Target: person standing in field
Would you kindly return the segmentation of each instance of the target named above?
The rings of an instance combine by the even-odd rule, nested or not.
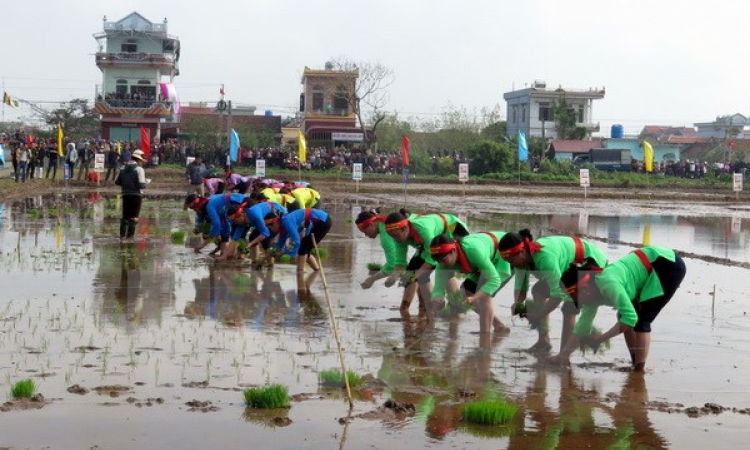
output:
[[[145,177],[145,172],[142,166],[146,163],[141,150],[135,150],[131,156],[130,161],[127,161],[120,171],[115,181],[117,185],[121,186],[122,192],[122,214],[120,226],[120,240],[133,239],[138,224],[142,201],[142,190],[145,188],[148,181]]]

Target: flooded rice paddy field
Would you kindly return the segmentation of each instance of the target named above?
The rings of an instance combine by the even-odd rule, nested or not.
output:
[[[689,272],[679,292],[656,321],[646,376],[629,374],[626,345],[618,338],[604,354],[575,354],[569,369],[545,365],[525,351],[537,337],[524,320],[510,320],[511,289],[502,290],[494,300],[501,318],[513,328],[508,336],[480,337],[475,313],[439,319],[430,327],[414,316],[404,321],[398,311],[401,291],[378,284],[364,292],[358,285],[367,275],[366,263],[383,261],[380,245],[357,232],[351,218],[377,198],[362,198],[350,203],[329,203],[335,226],[322,244],[329,256],[322,262],[349,369],[367,377],[365,387],[354,390],[354,409],[350,412],[343,390],[319,385],[319,371],[340,367],[321,275],[310,273],[304,278],[310,292],[299,293],[293,266],[278,263],[273,270],[254,271],[248,267],[220,266],[169,238],[173,229],[191,230],[192,217],[180,208],[178,199],[146,199],[137,242],[123,245],[115,238],[119,224],[119,200],[92,196],[53,195],[0,206],[0,382],[7,396],[14,381],[33,378],[46,402],[2,405],[0,416],[0,447],[69,449],[172,448],[401,448],[558,449],[569,448],[738,448],[750,423],[750,311],[748,269],[712,262],[714,257],[741,263],[750,261],[750,218],[741,208],[640,204],[519,202],[499,200],[486,204],[457,199],[412,198],[413,210],[454,210],[465,216],[473,230],[531,228],[537,236],[555,230],[592,235],[613,260],[633,249],[624,243],[666,245],[697,256],[686,259]],[[470,426],[460,421],[460,406],[468,400],[501,395],[519,408],[513,423],[503,427]],[[260,414],[244,407],[242,390],[271,383],[286,384],[294,398],[289,409]],[[614,311],[601,311],[596,322],[601,329],[615,321]],[[554,348],[559,348],[559,314],[550,322]],[[390,398],[406,408],[384,407]]]

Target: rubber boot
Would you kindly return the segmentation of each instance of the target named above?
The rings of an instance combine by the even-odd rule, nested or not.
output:
[[[129,220],[128,223],[127,234],[127,238],[129,239],[133,238],[135,233],[138,222],[139,221],[133,220]]]
[[[129,221],[126,219],[121,219],[120,228],[120,239],[125,239],[127,236],[128,227]]]

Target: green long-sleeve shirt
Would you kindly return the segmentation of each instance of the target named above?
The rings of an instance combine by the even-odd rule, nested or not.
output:
[[[407,250],[409,246],[416,248],[419,255],[424,261],[433,266],[437,266],[437,264],[430,255],[429,246],[434,237],[444,233],[453,238],[453,234],[457,227],[462,227],[468,231],[468,227],[459,219],[455,216],[450,214],[429,214],[419,216],[413,215],[408,219],[417,235],[419,240],[410,235],[405,243],[396,243],[398,256],[400,258],[406,259]]]
[[[476,282],[480,291],[492,296],[499,290],[503,283],[511,277],[512,273],[510,264],[502,258],[496,248],[496,243],[507,233],[503,232],[491,232],[497,239],[496,241],[485,233],[472,234],[461,239],[460,245],[465,255],[471,271],[467,278]],[[453,275],[454,271],[461,271],[462,267],[457,260],[456,265],[450,268],[441,267],[436,270],[435,281],[432,297],[443,297],[446,291],[445,286],[448,279]]]
[[[385,254],[386,262],[380,269],[384,274],[391,274],[396,266],[406,266],[406,255],[398,252],[397,249],[398,244],[396,242],[385,230],[385,223],[379,220],[378,225],[380,244]]]
[[[543,248],[533,255],[534,265],[533,270],[517,269],[515,283],[515,291],[526,293],[529,287],[529,275],[533,273],[539,280],[546,281],[549,286],[551,298],[558,298],[564,301],[573,301],[560,286],[560,280],[563,272],[568,269],[570,264],[575,263],[575,243],[573,237],[563,236],[548,236],[535,240]],[[592,257],[600,267],[605,267],[607,263],[607,258],[603,251],[593,244],[585,240],[581,240],[584,250],[584,257]]]
[[[635,253],[632,252],[605,268],[602,273],[596,276],[595,282],[602,294],[600,298],[583,304],[574,331],[576,335],[585,336],[590,334],[593,326],[593,322],[599,306],[608,305],[617,309],[620,315],[619,321],[623,324],[632,327],[636,325],[638,317],[634,304],[647,301],[665,294],[658,276],[654,270],[649,274],[640,259]],[[651,263],[660,256],[672,262],[676,261],[674,250],[652,246],[641,248]]]

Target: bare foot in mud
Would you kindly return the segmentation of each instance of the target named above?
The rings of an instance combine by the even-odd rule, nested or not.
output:
[[[525,351],[531,353],[542,354],[549,353],[552,347],[550,343],[543,341],[539,341]]]

